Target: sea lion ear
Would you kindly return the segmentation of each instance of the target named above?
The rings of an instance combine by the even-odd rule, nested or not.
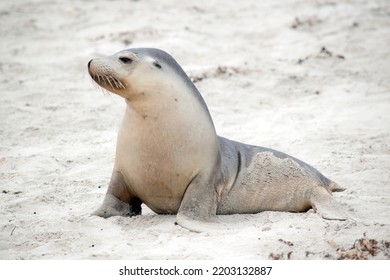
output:
[[[156,68],[161,69],[162,68],[161,64],[157,61],[154,61],[153,64]]]

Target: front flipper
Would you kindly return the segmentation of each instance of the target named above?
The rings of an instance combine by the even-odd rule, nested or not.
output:
[[[322,218],[329,220],[346,220],[350,218],[343,210],[341,206],[334,200],[332,196],[324,187],[318,187],[314,189],[310,199],[312,207]]]
[[[177,224],[193,232],[201,232],[213,230],[218,230],[225,229],[223,225],[217,223],[216,213],[217,207],[217,196],[213,182],[209,180],[205,180],[198,174],[191,182],[187,188],[178,211],[176,224]]]
[[[94,215],[106,218],[113,216],[133,216],[141,214],[141,201],[138,199],[131,196],[128,190],[127,186],[121,173],[115,169],[114,169],[108,189],[103,203],[93,214]]]

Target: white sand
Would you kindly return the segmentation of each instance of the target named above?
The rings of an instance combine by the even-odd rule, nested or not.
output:
[[[225,1],[205,0],[190,4],[181,0],[163,1],[25,1],[0,1],[0,255],[0,259],[264,259],[272,258],[311,259],[338,259],[337,249],[347,250],[366,233],[367,238],[377,240],[377,256],[363,252],[369,259],[389,259],[390,219],[390,7],[388,0],[326,1],[293,0],[277,1]],[[278,149],[306,161],[348,190],[334,195],[350,213],[365,222],[324,221],[312,211],[304,213],[265,212],[253,215],[224,216],[220,219],[234,229],[223,233],[193,233],[174,225],[175,216],[156,215],[145,207],[143,215],[134,218],[116,217],[107,220],[89,215],[102,203],[113,165],[116,135],[125,104],[118,96],[105,96],[93,86],[85,67],[91,58],[110,54],[129,47],[157,47],[170,52],[191,76],[200,80],[196,84],[207,103],[219,135],[244,142]]]

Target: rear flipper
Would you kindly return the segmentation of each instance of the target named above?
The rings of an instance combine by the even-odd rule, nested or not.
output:
[[[336,183],[332,181],[331,181],[328,187],[327,186],[328,191],[333,192],[342,192],[346,190],[346,188],[342,187]]]
[[[333,199],[332,195],[323,187],[318,187],[314,189],[312,194],[310,198],[312,208],[323,218],[329,220],[346,220],[352,217],[346,214],[339,203]]]

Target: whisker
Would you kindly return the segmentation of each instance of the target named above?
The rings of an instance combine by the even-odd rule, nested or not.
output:
[[[126,89],[125,88],[124,82],[123,84],[122,81],[119,81],[120,85],[122,89]]]
[[[110,92],[104,88],[101,88],[103,94],[106,95],[110,96]]]
[[[111,76],[110,75],[110,79],[113,83],[117,89],[119,89],[117,80],[113,77]]]
[[[102,89],[103,93],[108,93],[108,91],[103,87],[101,85],[109,86],[114,89],[125,89],[127,85],[125,82],[123,82],[112,75],[108,75],[103,73],[96,73],[92,74],[91,73],[91,77],[94,82],[94,86],[97,86]]]
[[[112,88],[114,88],[111,82],[111,79],[110,78],[106,76],[106,80],[107,80],[111,87]]]

